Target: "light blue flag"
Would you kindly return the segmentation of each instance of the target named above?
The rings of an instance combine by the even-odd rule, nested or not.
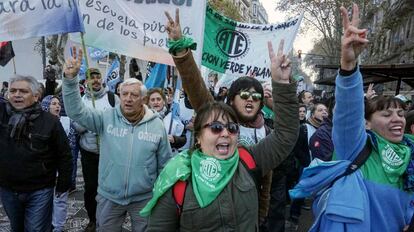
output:
[[[181,87],[182,83],[181,84],[181,79],[182,78],[178,77],[176,83],[175,91],[173,97],[173,102],[171,108],[171,112],[172,116],[170,122],[169,121],[168,133],[171,134],[172,126],[174,120],[179,121],[181,121],[180,117],[180,103],[179,105]]]
[[[179,104],[181,87],[182,83],[181,84],[181,79],[179,76],[177,79],[176,86],[174,94],[174,98],[172,106],[172,110],[173,118],[179,120],[180,120],[179,116],[180,112],[180,104]]]
[[[15,5],[13,9],[5,3],[13,1],[0,1],[0,28],[0,41],[10,41],[23,39],[58,34],[76,32],[85,32],[83,22],[79,8],[78,1],[74,0],[65,0],[43,1],[14,1],[14,2],[21,2]]]
[[[105,79],[105,82],[107,86],[111,92],[115,93],[115,87],[117,83],[121,81],[121,78],[119,74],[120,64],[119,59],[116,57],[113,61],[111,65],[110,69],[109,69]]]
[[[164,64],[158,64],[157,62],[151,70],[150,74],[145,83],[146,88],[149,89],[158,87],[159,88],[163,88],[167,75],[167,68],[168,66]]]
[[[97,61],[102,59],[108,56],[109,54],[109,52],[98,48],[88,47],[89,57],[93,60]]]
[[[87,68],[85,60],[85,58],[83,58],[81,64],[80,69],[78,75],[79,80],[85,80],[86,78],[86,74]]]

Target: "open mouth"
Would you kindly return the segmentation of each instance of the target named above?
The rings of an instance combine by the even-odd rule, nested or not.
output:
[[[228,154],[229,150],[229,146],[231,146],[227,143],[220,143],[216,145],[216,148],[219,153],[219,154],[224,155]]]
[[[247,104],[245,107],[246,112],[250,113],[253,112],[254,107],[253,106],[252,104]]]
[[[403,130],[402,126],[394,126],[390,128],[391,133],[396,136],[400,136],[403,135]]]

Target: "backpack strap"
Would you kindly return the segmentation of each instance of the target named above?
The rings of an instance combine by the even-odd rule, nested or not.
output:
[[[357,170],[366,162],[370,155],[372,150],[372,143],[370,138],[367,138],[367,141],[363,149],[354,160],[347,168],[344,173],[338,176],[331,182],[330,187],[339,179],[343,177],[351,174]]]
[[[252,170],[256,168],[256,163],[254,159],[248,151],[243,147],[239,147],[238,149],[240,158],[243,162],[247,168],[248,170]]]
[[[115,106],[115,96],[113,92],[109,91],[107,93],[108,101],[112,108],[113,107]]]
[[[186,181],[181,181],[179,180],[174,184],[172,192],[174,201],[175,201],[176,205],[177,216],[179,217],[181,216],[184,200],[186,189],[188,182]]]

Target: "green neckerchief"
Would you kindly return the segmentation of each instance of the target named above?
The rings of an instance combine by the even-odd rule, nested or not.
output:
[[[263,105],[262,111],[265,119],[274,119],[274,111],[270,108],[265,105],[264,107]]]
[[[140,212],[140,216],[146,216],[150,215],[151,211],[155,206],[157,202],[163,195],[165,193],[179,180],[183,181],[187,180],[191,173],[191,158],[188,153],[188,149],[171,158],[168,162],[159,175],[154,185],[153,192],[153,197]]]
[[[220,160],[213,157],[204,155],[198,148],[190,156],[187,149],[170,159],[159,175],[154,185],[153,192],[153,196],[143,209],[139,212],[141,216],[149,216],[159,199],[179,180],[184,181],[192,174],[193,191],[201,208],[205,207],[215,199],[231,179],[238,165],[239,157],[238,148],[235,152],[232,157],[226,160]]]
[[[206,156],[199,150],[194,151],[191,157],[192,175],[192,179],[193,189],[197,200],[201,208],[208,206],[211,202],[217,198],[217,197],[229,182],[233,176],[238,165],[239,157],[238,149],[236,149],[234,154],[230,158],[225,160],[221,160],[211,156]]]
[[[395,184],[398,182],[405,171],[408,165],[409,161],[411,157],[411,151],[409,147],[401,143],[391,143],[386,140],[381,136],[374,132],[374,134],[377,140],[378,153],[381,159],[382,167],[385,173],[387,178],[390,183]]]

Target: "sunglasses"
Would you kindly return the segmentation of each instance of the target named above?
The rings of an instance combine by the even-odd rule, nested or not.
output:
[[[239,133],[239,126],[237,123],[231,122],[225,125],[222,123],[217,121],[213,121],[213,122],[207,124],[202,128],[206,128],[209,127],[211,131],[215,134],[219,134],[226,128],[229,133],[234,135]]]
[[[242,91],[239,94],[240,98],[241,98],[245,100],[246,100],[251,96],[253,100],[254,101],[258,101],[262,100],[262,94],[256,92]]]

